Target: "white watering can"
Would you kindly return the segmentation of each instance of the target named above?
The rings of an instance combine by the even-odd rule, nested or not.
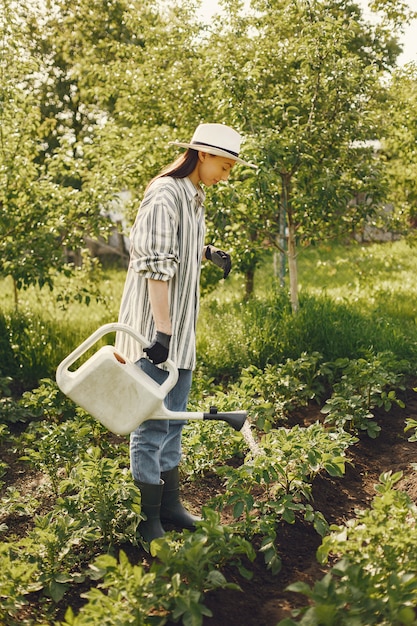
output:
[[[57,368],[56,377],[57,383],[62,392],[99,421],[112,432],[119,435],[125,435],[130,433],[146,420],[181,420],[196,419],[225,421],[236,430],[240,431],[248,414],[244,411],[218,413],[216,407],[211,407],[209,413],[197,412],[175,412],[165,408],[164,401],[167,394],[174,386],[178,379],[178,369],[171,360],[167,360],[164,365],[168,373],[167,379],[160,385],[156,382],[137,365],[130,361],[112,346],[105,345],[89,358],[75,371],[68,370],[79,358],[101,338],[110,332],[121,331],[130,335],[143,346],[147,345],[147,340],[126,324],[110,323],[100,327],[63,360]]]

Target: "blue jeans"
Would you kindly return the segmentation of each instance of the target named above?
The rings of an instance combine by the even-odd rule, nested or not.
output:
[[[168,471],[179,465],[182,451],[181,444],[182,429],[187,420],[145,420],[130,436],[130,460],[131,470],[134,480],[150,484],[160,484],[160,478],[161,472]],[[187,403],[192,381],[192,370],[179,369],[179,377],[176,384],[167,395],[164,403],[169,410],[182,412],[186,410]],[[160,369],[147,359],[143,357],[136,364],[158,383],[162,384],[168,375],[166,371]]]

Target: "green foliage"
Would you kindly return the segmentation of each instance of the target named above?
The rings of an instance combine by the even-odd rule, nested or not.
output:
[[[206,510],[205,520],[199,523],[197,531],[192,534],[185,532],[182,537],[165,537],[152,542],[152,552],[157,557],[146,572],[141,565],[132,565],[122,551],[118,560],[111,556],[101,556],[91,564],[91,577],[99,582],[97,587],[84,594],[88,601],[80,610],[76,617],[70,608],[60,626],[106,625],[110,626],[119,623],[133,623],[144,626],[149,624],[164,625],[171,615],[174,621],[181,621],[186,626],[201,626],[204,616],[211,616],[211,612],[204,606],[203,592],[218,588],[236,588],[235,584],[229,583],[219,569],[226,563],[240,568],[241,572],[245,571],[241,563],[242,558],[253,560],[255,555],[250,544],[235,534],[227,527],[220,524],[219,516],[215,512]]]
[[[294,409],[305,406],[312,400],[319,403],[325,391],[325,384],[328,376],[326,370],[329,366],[322,363],[321,355],[314,353],[310,355],[303,354],[296,360],[288,359],[281,365],[266,365],[264,371],[254,365],[250,365],[242,370],[239,379],[235,382],[228,385],[226,392],[211,385],[209,397],[205,396],[195,405],[202,410],[203,403],[214,405],[221,411],[230,411],[240,408],[249,408],[252,423],[261,430],[268,431],[272,426],[280,421],[285,420]]]
[[[388,213],[389,226],[392,230],[403,233],[414,240],[415,235],[412,229],[410,232],[410,224],[415,225],[417,216],[416,211],[417,189],[416,180],[417,162],[415,152],[412,148],[415,144],[417,136],[417,127],[414,121],[417,109],[417,94],[416,89],[417,69],[414,63],[403,68],[399,68],[393,75],[388,92],[388,105],[389,115],[385,116],[388,129],[382,146],[387,157],[386,176],[390,183],[389,188],[389,199],[393,207],[392,212]],[[405,126],[403,121],[405,117],[413,121]]]
[[[57,506],[64,514],[79,519],[85,527],[90,529],[91,538],[105,545],[113,546],[117,542],[130,541],[136,544],[136,532],[140,519],[140,494],[126,468],[122,468],[123,457],[114,459],[103,457],[101,451],[96,448],[92,448],[87,451],[86,457],[79,461],[71,471],[68,477],[61,480],[59,488],[61,496],[57,501]]]
[[[10,337],[8,323],[6,317],[2,311],[0,311],[0,352],[1,356],[0,365],[0,378],[3,378],[7,376],[11,377],[15,377],[18,369],[18,365],[15,360],[11,339]]]
[[[242,436],[222,421],[189,421],[183,432],[183,451],[182,468],[184,476],[191,481],[195,481],[214,470],[217,464],[222,463],[226,463],[230,458],[237,457],[243,457],[244,451],[244,444],[242,440]],[[217,445],[219,441],[222,441],[222,446]]]
[[[372,276],[359,304],[347,300],[350,286],[345,284],[344,300],[316,294],[301,294],[299,311],[295,317],[291,312],[288,296],[283,290],[268,289],[267,293],[244,304],[210,296],[201,311],[198,331],[197,344],[200,365],[207,376],[217,382],[223,379],[237,378],[241,370],[252,365],[263,370],[267,364],[278,365],[287,359],[299,360],[305,352],[308,356],[318,352],[326,363],[342,358],[355,359],[366,354],[370,349],[375,353],[389,351],[395,354],[396,358],[403,361],[403,371],[411,372],[417,359],[417,347],[414,331],[414,316],[409,320],[408,302],[397,301],[398,310],[390,312],[388,320],[384,311],[381,293],[381,309],[369,310],[369,297],[375,299],[375,291],[371,287],[378,279]]]
[[[325,397],[354,398],[368,410],[400,403],[395,393],[403,389],[403,375],[412,371],[415,363],[415,313],[405,297],[406,288],[414,293],[412,262],[401,245],[370,246],[353,260],[349,250],[323,251],[323,267],[318,266],[314,248],[304,270],[312,276],[312,292],[325,275],[330,296],[304,293],[298,317],[291,314],[288,295],[265,284],[267,294],[245,304],[239,303],[238,275],[205,298],[199,332],[201,367],[195,374],[190,410],[207,410],[212,403],[222,410],[247,409],[259,452],[251,448],[243,432],[237,433],[221,422],[190,422],[184,432],[184,473],[189,480],[200,480],[216,469],[225,479],[224,491],[213,503],[220,509],[227,507],[235,516],[232,526],[221,527],[217,512],[207,509],[197,533],[171,534],[152,546],[155,561],[142,567],[113,557],[126,542],[136,546],[141,499],[129,476],[127,440],[111,436],[98,422],[64,398],[53,381],[41,376],[38,389],[24,393],[20,401],[12,400],[14,384],[7,376],[1,379],[2,412],[11,430],[15,419],[31,420],[24,433],[11,435],[6,425],[0,432],[4,445],[13,444],[14,450],[44,477],[35,493],[21,493],[13,486],[4,491],[0,508],[2,541],[0,555],[5,572],[0,574],[0,621],[21,620],[52,623],[62,611],[69,590],[74,598],[79,583],[84,579],[83,590],[90,584],[86,569],[100,553],[102,567],[90,568],[91,582],[84,608],[76,615],[68,609],[64,624],[118,624],[130,607],[138,619],[162,624],[174,619],[189,624],[200,624],[207,612],[203,597],[207,590],[230,584],[224,578],[230,564],[248,577],[253,554],[251,544],[256,544],[271,571],[278,572],[281,564],[276,540],[280,525],[302,519],[324,535],[328,526],[311,499],[311,484],[318,472],[341,477],[356,431],[339,406],[338,426],[315,424],[308,428],[276,429],[277,422],[309,402],[322,402]],[[65,311],[51,306],[48,298],[33,298],[34,290],[26,291],[27,307],[39,320],[39,325],[20,312],[15,321],[6,321],[7,342],[19,356],[19,370],[24,370],[26,344],[30,368],[53,372],[58,362],[110,314],[104,303],[91,304],[85,316],[70,303]],[[330,582],[323,582],[320,594],[344,592],[344,578],[333,573]],[[114,293],[120,291],[124,274],[107,276],[104,290]],[[6,525],[24,515],[26,528],[24,539]],[[391,581],[397,591],[405,580],[400,571],[397,581],[393,555]],[[361,267],[360,289],[352,291],[349,277]],[[38,595],[37,617],[33,617],[33,591]],[[409,605],[397,611],[405,625]],[[373,424],[375,419],[356,420],[356,426]],[[333,614],[325,600],[321,615]],[[343,268],[339,277],[328,268]]]
[[[40,418],[43,417],[53,421],[72,418],[76,410],[74,403],[60,391],[55,381],[47,378],[40,380],[39,386],[34,390],[23,393],[21,403],[22,407],[28,411],[32,416]]]
[[[29,594],[40,589],[42,586],[37,580],[38,567],[36,561],[29,562],[21,558],[21,554],[10,544],[1,543],[0,546],[0,557],[1,561],[0,576],[0,618],[3,624],[9,623],[13,618],[28,602],[28,598]]]
[[[12,398],[11,386],[13,385],[13,379],[10,377],[0,378],[0,423],[15,423],[21,421],[23,422],[27,420],[27,412],[21,407],[19,403]]]
[[[304,242],[350,230],[372,211],[384,190],[381,168],[372,151],[355,148],[355,141],[375,136],[382,128],[378,108],[386,93],[381,78],[392,68],[399,50],[394,38],[401,28],[386,5],[381,8],[386,18],[376,29],[362,17],[360,8],[332,3],[254,2],[253,12],[243,11],[243,5],[227,3],[226,16],[208,26],[198,22],[193,2],[161,3],[120,0],[105,4],[97,0],[51,1],[51,9],[45,13],[41,3],[3,0],[5,20],[1,23],[3,80],[1,93],[2,129],[0,167],[4,229],[1,245],[0,274],[13,277],[16,288],[35,284],[55,287],[56,272],[69,273],[63,250],[71,252],[83,247],[84,238],[108,234],[107,214],[121,189],[129,189],[133,198],[127,209],[131,222],[146,182],[166,163],[166,154],[159,148],[174,137],[188,137],[197,120],[218,119],[237,127],[246,138],[245,150],[260,167],[257,172],[241,166],[227,193],[220,187],[208,197],[213,210],[208,215],[209,237],[223,240],[246,275],[248,286],[261,259],[265,241],[276,246],[281,224],[288,217],[289,232]],[[27,223],[31,224],[37,245],[27,242]],[[361,194],[365,201],[350,203],[355,194]],[[82,285],[79,296],[87,296]]]
[[[78,569],[80,562],[77,551],[88,530],[71,517],[51,512],[43,516],[36,516],[34,520],[34,526],[25,538],[1,544],[2,560],[0,587],[2,599],[7,592],[15,594],[15,604],[12,608],[7,601],[1,604],[0,610],[9,615],[14,615],[25,603],[25,598],[34,591],[40,591],[55,602],[59,601],[68,589],[70,583],[79,583],[85,579]]]
[[[350,361],[346,359],[335,361],[334,366],[335,373],[339,370],[341,374],[340,379],[333,382],[333,393],[322,409],[322,413],[326,415],[325,422],[341,428],[355,432],[363,430],[372,438],[377,437],[381,429],[379,425],[375,423],[373,411],[376,407],[382,407],[388,412],[394,403],[403,408],[404,404],[396,395],[396,390],[400,389],[404,390],[403,377],[404,364],[396,360],[394,355],[390,353],[382,353],[374,355],[369,354],[367,359],[363,358]]]
[[[225,492],[215,500],[219,509],[230,506],[237,521],[236,525],[246,537],[251,538],[259,534],[262,538],[262,551],[268,566],[275,574],[280,568],[280,559],[275,547],[276,530],[280,521],[294,524],[297,514],[302,514],[308,521],[312,522],[319,533],[323,535],[327,528],[326,520],[307,503],[311,498],[312,480],[322,469],[332,476],[340,476],[344,474],[346,460],[345,455],[346,450],[355,440],[343,431],[329,432],[318,422],[307,428],[294,427],[290,429],[282,428],[270,431],[260,440],[258,454],[247,455],[244,463],[237,468],[225,466],[217,469],[218,474],[223,477],[225,482]]]
[[[44,420],[40,422],[32,422],[27,429],[20,440],[20,444],[24,450],[20,459],[27,462],[39,471],[43,472],[49,478],[54,493],[58,493],[61,480],[68,476],[80,460],[84,458],[91,446],[100,443],[99,431],[103,432],[96,420],[88,419],[82,419],[78,418],[57,423]]]
[[[272,422],[276,423],[285,418],[295,409],[307,405],[312,400],[319,402],[325,391],[324,384],[325,378],[321,355],[317,353],[308,354],[303,353],[298,360],[288,359],[281,365],[267,365],[263,371],[254,366],[250,366],[243,370],[238,385],[239,390],[244,390],[247,403],[256,399],[255,417],[254,421],[259,428],[267,431]],[[268,418],[266,412],[259,414],[260,405],[266,408],[271,408],[272,415]]]
[[[53,376],[55,362],[56,338],[59,333],[59,329],[56,325],[45,320],[42,315],[27,314],[15,312],[8,321],[8,329],[17,369],[16,377],[24,391],[36,387],[40,379]]]
[[[375,488],[378,494],[374,499],[370,509],[356,512],[357,517],[340,526],[332,526],[330,534],[325,537],[318,551],[318,560],[324,564],[331,555],[338,558],[337,562],[321,581],[317,582],[312,589],[303,582],[290,585],[289,590],[307,595],[311,605],[295,613],[301,616],[296,622],[290,619],[280,621],[280,626],[289,626],[296,624],[323,626],[366,625],[380,624],[384,626],[403,626],[415,624],[414,608],[417,600],[417,540],[417,508],[407,494],[393,487],[403,474],[387,472],[381,475],[379,484]]]
[[[409,436],[408,441],[413,442],[417,441],[417,420],[412,418],[407,418],[406,421],[406,426],[404,430],[406,432],[412,429],[415,430],[413,434]],[[417,393],[417,388],[414,388],[413,391]]]

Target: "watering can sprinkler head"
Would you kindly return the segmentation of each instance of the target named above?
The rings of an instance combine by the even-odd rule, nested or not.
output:
[[[245,422],[247,417],[247,411],[227,412],[218,412],[216,407],[212,406],[209,413],[204,413],[203,420],[220,420],[224,421],[230,425],[234,430],[239,431],[241,430]]]

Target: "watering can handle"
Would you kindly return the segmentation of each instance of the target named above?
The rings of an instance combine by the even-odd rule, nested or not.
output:
[[[144,347],[148,342],[141,334],[137,333],[134,329],[126,324],[115,322],[106,324],[100,327],[66,357],[58,366],[56,374],[57,381],[61,380],[65,375],[70,376],[74,374],[67,369],[102,337],[112,332],[120,331],[125,332],[130,335]],[[171,390],[178,380],[178,369],[172,360],[168,359],[164,364],[169,374],[167,379],[160,385],[161,392],[165,395]]]

